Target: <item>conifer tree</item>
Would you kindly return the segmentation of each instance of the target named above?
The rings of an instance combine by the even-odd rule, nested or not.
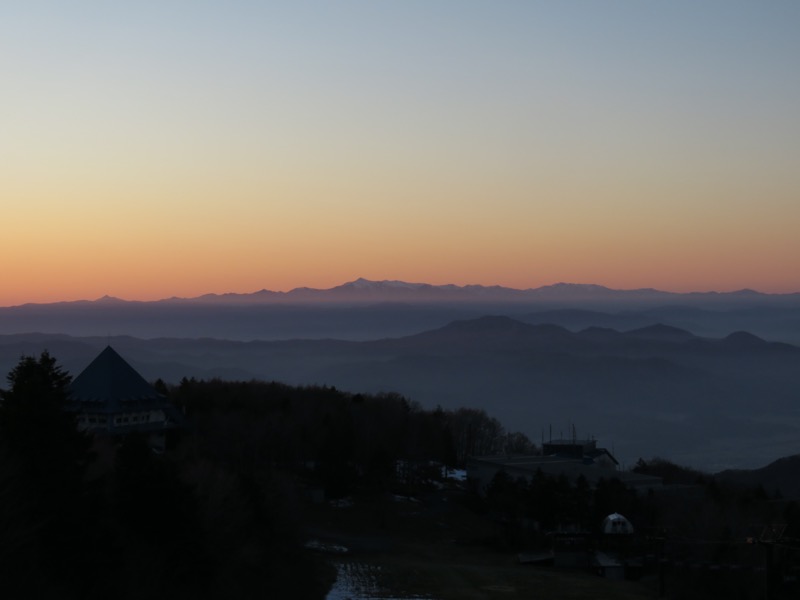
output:
[[[32,356],[23,356],[18,364],[6,377],[10,388],[3,392],[0,401],[0,443],[22,462],[30,478],[39,480],[44,484],[47,479],[51,485],[63,482],[62,477],[74,478],[84,465],[87,458],[90,441],[87,435],[76,430],[74,416],[65,411],[71,376],[60,367],[48,352],[44,350],[38,359]]]
[[[76,430],[74,417],[65,411],[71,377],[46,350],[39,357],[23,356],[18,364],[6,377],[10,388],[0,393],[0,487],[10,494],[2,494],[9,506],[0,506],[0,510],[10,510],[14,529],[21,534],[0,541],[4,549],[4,585],[13,590],[16,582],[26,590],[34,581],[41,587],[39,596],[71,597],[74,587],[75,567],[83,554],[82,533],[88,525],[85,498],[84,470],[89,457],[90,437]]]

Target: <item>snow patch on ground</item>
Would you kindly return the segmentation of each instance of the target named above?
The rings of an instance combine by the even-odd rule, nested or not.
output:
[[[305,548],[321,552],[336,554],[344,554],[349,551],[347,547],[335,544],[330,544],[319,541],[321,540],[312,539],[305,543]]]
[[[371,565],[355,562],[344,562],[337,565],[337,579],[333,586],[326,596],[326,600],[435,600],[428,596],[402,594],[384,589],[379,583],[382,570],[380,566]]]
[[[445,479],[449,479],[457,481],[464,482],[467,480],[467,474],[466,470],[460,469],[449,469],[446,467],[442,467],[442,477]]]
[[[329,505],[334,508],[352,508],[354,505],[353,499],[348,497],[347,498],[335,499],[329,501]]]

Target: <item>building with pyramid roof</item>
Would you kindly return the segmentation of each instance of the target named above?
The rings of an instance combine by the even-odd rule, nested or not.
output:
[[[165,446],[166,432],[179,426],[182,422],[182,416],[179,411],[116,352],[111,346],[107,346],[70,384],[67,409],[76,414],[78,428],[99,436],[118,437],[135,432],[145,433],[152,448],[163,450]]]

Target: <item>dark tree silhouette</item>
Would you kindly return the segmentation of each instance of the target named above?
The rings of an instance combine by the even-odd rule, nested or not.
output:
[[[0,460],[3,464],[0,474],[0,487],[9,493],[2,496],[12,505],[0,507],[0,512],[11,511],[15,530],[25,534],[1,540],[3,569],[7,573],[3,583],[13,589],[15,582],[24,587],[26,594],[31,593],[30,584],[39,586],[37,594],[69,597],[78,564],[85,558],[82,533],[89,520],[85,495],[84,474],[89,457],[90,437],[76,430],[74,419],[64,410],[71,378],[46,351],[38,357],[24,356],[6,378],[10,388],[1,393],[0,412]]]
[[[65,410],[71,376],[56,364],[56,360],[45,351],[37,358],[25,355],[7,377],[10,388],[2,393],[2,401],[0,405],[0,442],[23,466],[23,478],[40,488],[39,492],[56,492],[63,486],[80,482],[83,470],[89,458],[90,436],[76,430],[74,417]]]

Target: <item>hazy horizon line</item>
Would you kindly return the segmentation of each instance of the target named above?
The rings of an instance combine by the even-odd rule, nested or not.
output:
[[[699,290],[695,289],[686,291],[652,287],[612,287],[599,283],[580,283],[560,281],[542,285],[522,288],[499,284],[468,283],[470,284],[436,283],[395,279],[370,279],[359,277],[330,287],[297,286],[287,289],[271,289],[266,287],[250,291],[236,291],[206,292],[194,295],[177,295],[142,298],[128,298],[107,294],[94,298],[83,297],[54,300],[34,300],[10,304],[2,304],[0,308],[11,308],[25,306],[84,302],[91,303],[104,301],[139,302],[144,303],[177,300],[193,300],[211,297],[240,296],[249,296],[261,293],[287,294],[303,291],[329,291],[360,282],[374,284],[398,284],[412,286],[428,286],[434,288],[450,288],[467,289],[471,288],[500,289],[523,292],[527,292],[556,287],[597,288],[614,292],[634,292],[643,291],[679,295],[752,293],[769,296],[784,296],[800,294],[800,290],[783,292],[769,292],[749,287],[740,287],[733,289],[711,290]]]

